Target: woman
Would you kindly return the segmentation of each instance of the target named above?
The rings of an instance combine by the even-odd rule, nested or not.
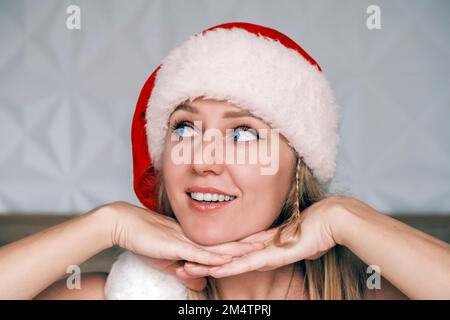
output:
[[[173,51],[153,73],[142,90],[133,121],[132,135],[135,192],[147,210],[122,202],[107,204],[77,218],[3,247],[0,251],[1,298],[73,299],[134,298],[248,299],[404,299],[450,298],[450,252],[448,244],[385,215],[356,199],[327,193],[328,184],[334,175],[338,141],[337,108],[329,85],[317,63],[291,39],[275,30],[247,23],[230,23],[211,28],[194,36]],[[111,245],[117,245],[129,251],[120,256],[109,274],[82,274],[80,290],[68,290],[65,280],[55,281],[72,265],[77,265]],[[367,273],[374,269],[380,274],[381,284],[376,281],[377,274]]]

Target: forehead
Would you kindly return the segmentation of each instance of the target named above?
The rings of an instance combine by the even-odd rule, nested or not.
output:
[[[192,101],[184,103],[198,108],[206,107],[210,107],[225,108],[235,111],[242,110],[240,107],[233,103],[229,101],[225,100],[209,99],[201,98],[197,98]]]
[[[171,115],[181,110],[198,115],[203,114],[220,114],[224,118],[252,117],[265,122],[264,120],[254,115],[246,109],[241,108],[234,104],[230,102],[222,100],[204,99],[198,99],[188,102],[184,102],[179,105],[172,111]]]

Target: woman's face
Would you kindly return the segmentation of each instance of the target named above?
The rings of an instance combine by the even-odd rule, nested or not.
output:
[[[269,125],[229,102],[207,99],[197,99],[183,105],[175,110],[170,117],[163,158],[163,180],[168,199],[177,219],[187,236],[193,241],[203,245],[212,245],[241,239],[256,232],[267,229],[278,216],[290,190],[296,163],[294,153],[283,136],[277,134]],[[244,158],[237,162],[237,154],[244,154]],[[250,154],[257,155],[255,160]],[[227,201],[227,196],[234,196]],[[271,170],[266,169],[271,166]]]

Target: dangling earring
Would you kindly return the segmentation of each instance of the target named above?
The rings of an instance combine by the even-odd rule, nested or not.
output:
[[[302,181],[300,174],[302,173],[301,168],[301,160],[298,156],[297,161],[295,180],[295,188],[293,191],[293,200],[291,197],[290,201],[292,206],[292,211],[290,216],[285,223],[281,226],[279,230],[276,234],[274,238],[274,243],[279,246],[283,246],[287,247],[292,245],[296,243],[300,236],[301,230],[301,220],[302,218],[300,210],[300,195],[302,192],[300,188]],[[283,234],[283,242],[281,238]]]
[[[301,170],[301,159],[297,158],[296,174],[295,181],[296,179],[295,186],[295,190],[294,194],[293,205],[292,220],[298,221],[299,224],[301,219],[300,204],[300,188],[301,180],[300,176]]]

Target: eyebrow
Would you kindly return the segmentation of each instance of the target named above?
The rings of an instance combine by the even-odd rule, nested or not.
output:
[[[241,110],[239,111],[228,111],[224,113],[223,118],[227,118],[246,117],[253,117],[258,118],[254,116],[251,113],[246,110]],[[184,110],[193,113],[197,114],[199,113],[197,108],[188,104],[184,103],[179,105],[173,110],[172,114],[177,111],[180,110]]]

